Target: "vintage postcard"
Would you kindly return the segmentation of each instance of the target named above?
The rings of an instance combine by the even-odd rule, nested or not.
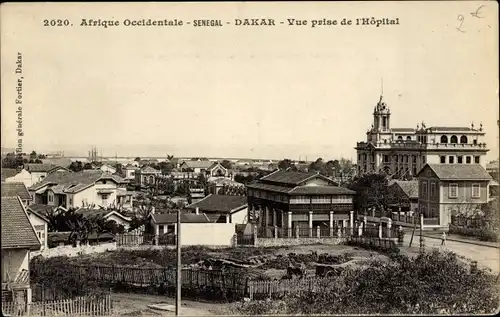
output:
[[[74,3],[3,3],[0,7],[1,79],[1,190],[2,316],[328,315],[377,315],[494,314],[500,310],[499,122],[498,1],[404,1],[268,2]]]

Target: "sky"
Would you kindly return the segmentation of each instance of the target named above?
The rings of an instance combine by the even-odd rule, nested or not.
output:
[[[498,10],[496,2],[447,2],[263,3],[64,4],[50,3],[1,5],[2,117],[2,147],[16,147],[16,61],[18,51],[23,55],[23,148],[27,151],[65,151],[65,155],[86,155],[91,146],[97,146],[105,156],[159,156],[170,154],[185,156],[315,159],[354,158],[356,142],[364,140],[372,121],[372,111],[380,96],[382,77],[384,98],[392,111],[391,127],[414,127],[423,120],[427,126],[468,126],[482,122],[490,152],[487,157],[492,160],[498,157]],[[219,19],[233,22],[235,18],[263,17],[287,22],[286,18],[305,19],[354,19],[371,16],[378,18],[399,18],[399,26],[326,26],[322,27],[278,25],[274,27],[225,25],[221,27],[90,27],[79,27],[82,18],[115,20],[151,18],[156,19]],[[69,19],[73,27],[43,27],[43,20],[52,18]],[[483,3],[477,18],[472,15]],[[459,14],[464,18],[459,31]]]

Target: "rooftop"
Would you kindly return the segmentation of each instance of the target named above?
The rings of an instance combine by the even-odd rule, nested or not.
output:
[[[47,205],[43,204],[31,204],[33,205],[29,205],[28,208],[29,209],[37,213],[46,217],[47,216],[54,210],[54,206]]]
[[[20,200],[16,197],[1,197],[1,249],[26,249],[39,250],[41,245]]]
[[[230,213],[231,211],[243,208],[247,206],[247,197],[245,196],[216,195],[210,195],[197,202],[186,207],[193,210],[197,207],[199,208],[200,212],[215,212]]]
[[[437,176],[439,178],[443,180],[482,180],[486,181],[492,179],[492,178],[482,166],[478,164],[426,164]],[[420,171],[418,175],[420,175],[425,168]]]
[[[1,196],[4,197],[13,197],[18,196],[23,200],[31,200],[31,197],[29,192],[24,183],[20,182],[9,182],[7,183],[2,183],[1,188]]]
[[[120,184],[125,184],[126,182],[124,179],[118,176],[107,173],[100,170],[85,170],[77,173],[69,172],[63,172],[51,173],[40,182],[29,188],[32,190],[37,190],[49,185],[60,185],[55,190],[66,193],[76,193],[94,184],[99,180],[110,180]]]
[[[418,194],[419,187],[418,184],[418,180],[404,181],[399,180],[395,180],[390,182],[390,185],[398,185],[409,198],[413,198],[414,199],[419,197]]]
[[[8,168],[1,168],[1,181],[3,182],[8,178],[12,177],[18,174],[20,172],[16,169]]]
[[[211,161],[205,161],[201,160],[203,161],[184,161],[180,164],[182,165],[186,165],[189,168],[202,168],[207,169],[213,165],[215,163]]]
[[[55,169],[60,168],[65,168],[54,164],[48,163],[32,163],[28,164],[25,164],[25,169],[30,172],[49,172]]]
[[[271,182],[287,184],[293,185],[297,185],[311,178],[316,177],[321,175],[315,172],[311,173],[284,171],[278,170],[261,178],[260,180]]]
[[[193,214],[181,213],[181,223],[210,223],[210,221],[205,214]],[[168,224],[177,223],[177,216],[176,212],[171,214],[153,214],[152,217],[155,223],[158,224]]]

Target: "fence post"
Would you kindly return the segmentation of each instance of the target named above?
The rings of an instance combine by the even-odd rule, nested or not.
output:
[[[380,240],[382,237],[382,224],[380,221],[378,228],[378,236]]]
[[[295,233],[297,240],[299,237],[299,227],[297,227],[299,226],[295,227]]]
[[[232,242],[234,248],[235,247],[238,245],[237,234],[234,234],[233,237],[233,244]]]
[[[358,223],[358,236],[362,236],[363,232],[363,223],[359,222],[361,223]]]
[[[350,227],[350,235],[354,235],[354,212],[352,209],[350,212],[350,223],[349,221]]]
[[[342,235],[342,231],[341,227],[338,227],[337,232],[337,236],[339,239]]]
[[[316,229],[317,238],[319,239],[321,237],[320,230],[320,226],[317,226]]]
[[[154,238],[154,242],[155,246],[158,246],[159,240],[159,235],[157,235],[155,234]]]
[[[389,219],[387,225],[387,237],[390,238],[391,238],[391,231],[392,225],[392,221],[393,220]]]
[[[257,241],[258,237],[257,230],[258,230],[257,225],[254,225],[253,229],[253,233],[254,245],[257,245]]]
[[[277,239],[278,237],[278,228],[275,224],[274,229],[274,238]]]

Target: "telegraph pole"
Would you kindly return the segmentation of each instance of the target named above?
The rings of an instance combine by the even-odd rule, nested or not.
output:
[[[181,300],[181,293],[182,285],[181,274],[182,270],[181,253],[181,241],[180,237],[181,225],[181,211],[179,207],[177,210],[177,233],[176,237],[177,243],[177,272],[176,276],[177,280],[176,299],[175,316],[180,316]]]

